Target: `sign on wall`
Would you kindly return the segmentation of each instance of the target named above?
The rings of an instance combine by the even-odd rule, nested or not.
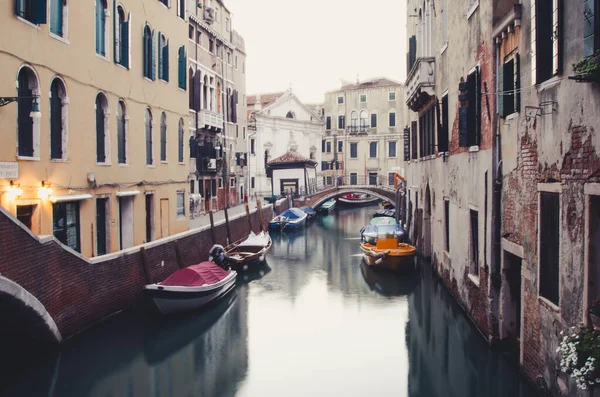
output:
[[[16,162],[0,162],[0,179],[17,179],[18,177],[18,163]]]

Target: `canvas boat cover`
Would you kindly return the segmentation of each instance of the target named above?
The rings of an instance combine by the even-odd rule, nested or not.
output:
[[[303,211],[298,208],[292,208],[288,210],[287,210],[281,214],[281,216],[292,220],[301,218],[305,216],[306,215]]]
[[[167,286],[184,286],[188,287],[214,284],[222,280],[228,276],[230,272],[223,269],[213,262],[206,261],[199,264],[190,266],[179,270],[172,274],[160,284]]]
[[[308,206],[300,207],[300,209],[308,215],[315,215],[316,213],[316,211],[310,207]]]
[[[247,239],[238,245],[238,247],[249,246],[255,247],[257,246],[264,247],[268,245],[270,238],[268,233],[262,232],[258,235],[252,232],[251,232]]]
[[[370,224],[378,226],[383,225],[394,225],[397,223],[395,219],[396,218],[388,217],[376,217],[371,220]]]

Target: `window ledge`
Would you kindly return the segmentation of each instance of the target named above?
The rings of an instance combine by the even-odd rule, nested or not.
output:
[[[476,1],[473,5],[468,11],[466,17],[468,20],[472,16],[479,7],[479,0],[476,0]]]
[[[469,273],[468,276],[469,280],[475,285],[478,287],[480,286],[480,281],[479,276],[475,275],[476,274]]]
[[[146,76],[144,76],[144,79],[152,83],[155,81],[151,79]]]
[[[95,56],[98,58],[103,60],[107,62],[110,62],[109,58],[108,60],[108,55],[103,55],[96,53],[95,52]]]
[[[480,151],[478,150],[480,150],[478,145],[473,145],[475,146],[470,146],[468,149],[469,153],[475,153]]]
[[[105,163],[100,163],[96,162],[96,165],[98,166],[107,167],[112,165],[109,163],[103,162]]]
[[[51,159],[50,162],[53,163],[70,163],[70,160],[68,159]]]
[[[39,25],[35,24],[24,18],[19,16],[16,16],[17,19],[35,29],[40,30],[41,30],[41,27]]]
[[[119,163],[118,165],[119,167],[123,167],[125,168],[130,167],[130,164],[126,163]]]
[[[559,76],[555,76],[547,80],[536,85],[537,88],[539,92],[543,92],[545,90],[550,89],[556,86],[560,83],[561,80]]]
[[[176,164],[181,165],[186,165],[186,163],[184,162],[179,162]]]
[[[540,306],[544,307],[550,311],[554,312],[555,313],[560,313],[560,307],[555,304],[547,299],[547,298],[538,295],[538,301],[540,304]]]
[[[49,36],[52,38],[65,44],[70,44],[69,40],[63,37],[58,35],[51,32],[50,31]]]
[[[21,156],[17,155],[17,160],[30,161],[39,161],[41,160],[40,157],[39,157]]]
[[[115,64],[119,67],[125,70],[129,71],[130,69],[127,67],[117,62]]]
[[[168,161],[164,161],[162,159],[160,163],[163,164],[168,164]]]
[[[395,159],[398,157],[396,156],[388,156],[388,159]]]
[[[446,41],[442,46],[440,50],[440,55],[444,54],[448,47],[448,41]]]
[[[183,92],[187,92],[187,89],[184,89],[178,86],[179,91]]]
[[[154,165],[150,165],[146,164],[145,167],[150,169],[154,169],[157,167]]]
[[[170,82],[167,80],[162,79],[164,78],[159,78],[159,82],[160,81],[167,84]]]

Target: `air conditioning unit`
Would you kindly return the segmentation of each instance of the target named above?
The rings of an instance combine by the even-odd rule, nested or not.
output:
[[[212,158],[214,159],[209,159],[208,166],[207,168],[210,170],[216,170],[216,159]]]

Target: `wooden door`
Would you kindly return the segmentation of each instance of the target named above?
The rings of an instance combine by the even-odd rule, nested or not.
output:
[[[170,219],[169,212],[169,199],[160,199],[160,213],[161,235],[161,239],[170,235],[169,228]]]

